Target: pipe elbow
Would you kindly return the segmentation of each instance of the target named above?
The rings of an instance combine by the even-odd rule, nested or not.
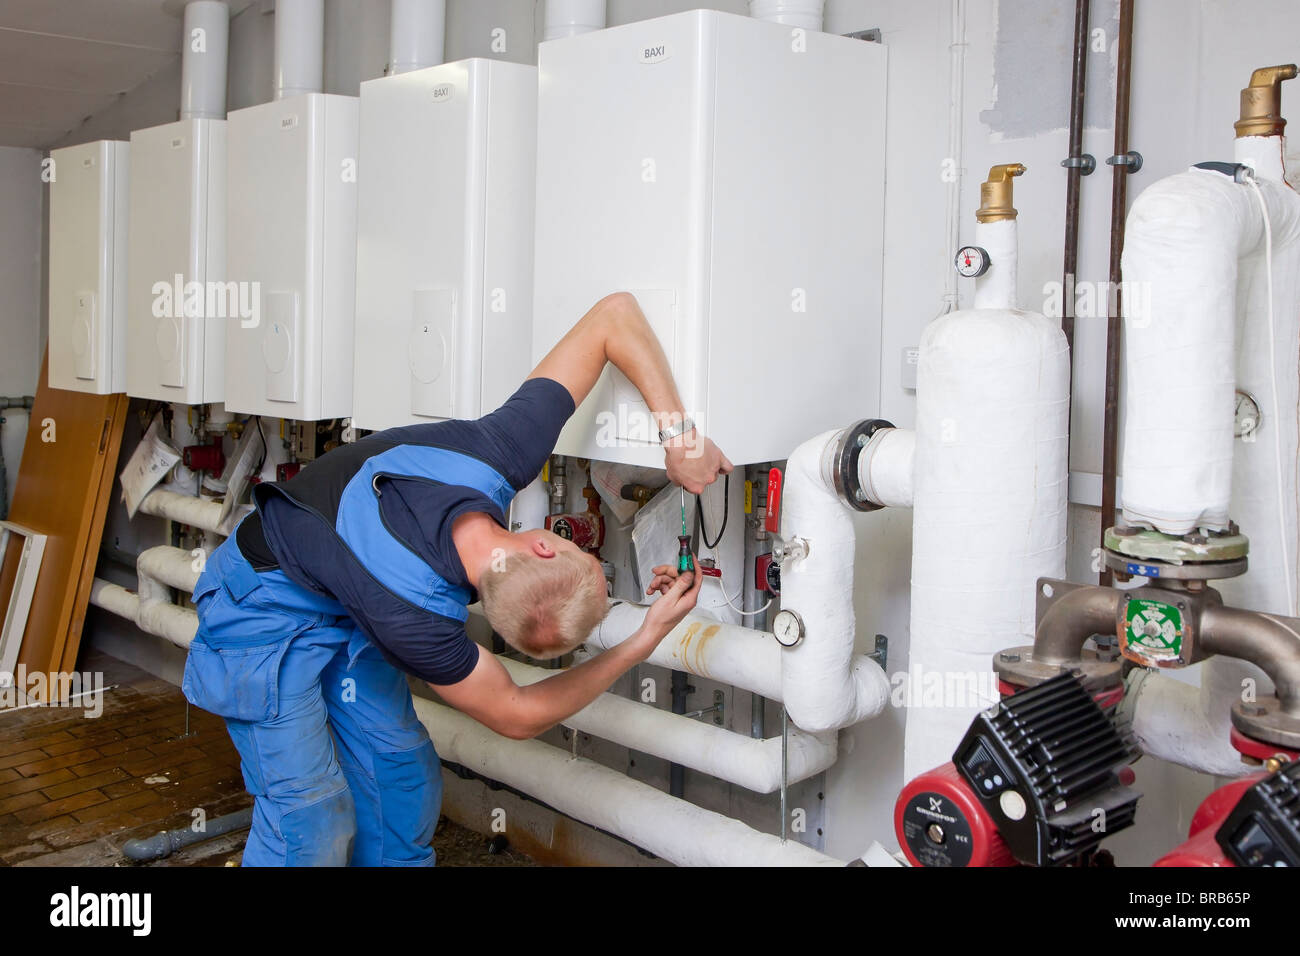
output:
[[[1034,658],[1042,663],[1062,665],[1079,659],[1085,642],[1094,634],[1117,633],[1120,610],[1125,599],[1121,591],[1099,586],[1077,588],[1062,596],[1044,614],[1036,630],[1034,646]]]

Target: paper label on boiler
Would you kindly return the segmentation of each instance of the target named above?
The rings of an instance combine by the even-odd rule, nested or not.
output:
[[[162,417],[160,412],[154,419],[120,476],[123,492],[122,496],[130,519],[134,517],[141,501],[181,458],[180,453],[170,444],[162,433],[161,423]]]

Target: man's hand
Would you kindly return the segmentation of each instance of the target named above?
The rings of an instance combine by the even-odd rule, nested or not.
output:
[[[679,573],[676,567],[671,565],[661,565],[652,569],[655,576],[647,590],[647,595],[659,591],[660,595],[647,612],[640,629],[641,647],[646,655],[695,608],[704,575],[694,572]],[[693,565],[696,559],[692,556]]]
[[[671,481],[682,486],[689,493],[698,495],[721,475],[730,473],[734,466],[708,437],[700,438],[694,430],[670,440],[665,445],[665,457],[667,474]]]

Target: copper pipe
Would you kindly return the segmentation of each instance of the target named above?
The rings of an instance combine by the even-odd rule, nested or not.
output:
[[[1074,292],[1077,273],[1080,195],[1083,170],[1076,165],[1067,168],[1066,216],[1063,271],[1062,312],[1062,327],[1067,343],[1072,396],[1073,348],[1076,306]],[[1090,15],[1090,0],[1077,0],[1075,16],[1068,157],[1075,161],[1082,155],[1088,47],[1088,27]]]
[[[1118,442],[1118,410],[1120,366],[1122,297],[1120,291],[1122,275],[1121,260],[1124,242],[1129,166],[1116,164],[1112,168],[1111,241],[1110,246],[1109,285],[1111,307],[1108,312],[1106,355],[1101,510],[1101,544],[1104,549],[1104,533],[1115,522]],[[1114,157],[1124,157],[1129,151],[1129,116],[1134,0],[1120,0],[1114,131]],[[1112,572],[1104,565],[1099,574],[1099,583],[1106,586],[1112,582]]]

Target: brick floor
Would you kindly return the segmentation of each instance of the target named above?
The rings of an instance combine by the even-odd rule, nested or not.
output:
[[[89,652],[77,669],[103,673],[105,687],[117,685],[104,694],[102,715],[89,719],[81,709],[37,707],[0,711],[0,866],[132,866],[120,851],[126,841],[193,824],[193,810],[201,808],[209,820],[247,808],[253,800],[244,790],[238,758],[221,719],[192,707],[189,716],[190,737],[185,737],[185,699],[178,688],[114,658]],[[534,865],[519,852],[489,854],[486,837],[441,819],[434,842],[441,866]],[[247,831],[240,831],[194,845],[153,866],[219,866],[240,861]]]
[[[186,701],[177,687],[111,657],[90,652],[78,670],[103,672],[105,686],[117,685],[104,694],[102,715],[91,719],[82,709],[34,707],[20,710],[0,710],[0,866],[127,865],[120,848],[128,840],[191,824],[194,810],[201,808],[210,819],[248,807],[252,801],[244,790],[238,757],[219,718],[190,707],[190,736],[184,738]],[[220,865],[241,855],[245,834],[238,833],[189,848],[159,865]]]

